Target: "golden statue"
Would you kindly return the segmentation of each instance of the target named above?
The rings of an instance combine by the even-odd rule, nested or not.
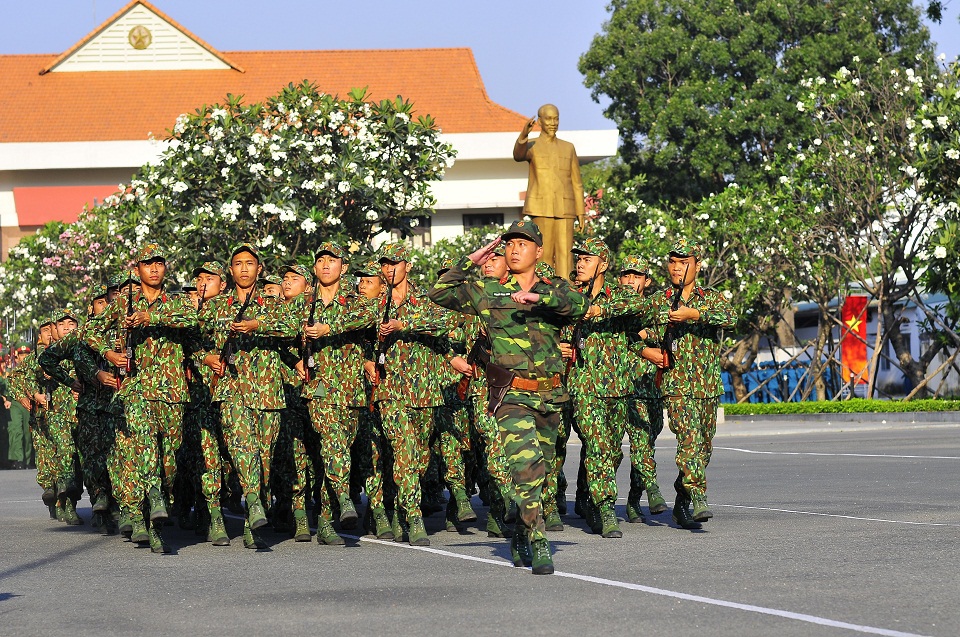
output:
[[[513,156],[516,162],[529,161],[528,183],[523,212],[539,226],[543,236],[543,253],[542,260],[550,264],[561,277],[569,278],[572,268],[572,250],[574,223],[576,218],[580,228],[584,228],[584,198],[578,158],[573,144],[555,137],[559,124],[559,112],[556,106],[546,103],[538,111],[538,117],[527,121],[514,146]],[[541,130],[540,136],[533,140],[527,140],[532,127],[538,122]]]

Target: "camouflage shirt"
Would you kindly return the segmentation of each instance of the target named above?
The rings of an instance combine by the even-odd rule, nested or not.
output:
[[[363,378],[364,346],[364,330],[377,322],[378,299],[368,299],[347,288],[341,283],[339,294],[327,305],[318,298],[316,309],[315,322],[329,325],[331,332],[327,335],[311,342],[315,365],[310,382],[303,390],[303,398],[321,398],[332,404],[360,407],[366,405],[367,401]],[[302,325],[308,320],[312,302],[312,298],[310,302],[304,301],[298,316],[298,322]]]
[[[256,319],[260,324],[253,334],[238,334],[235,338],[235,363],[228,366],[223,376],[215,380],[212,401],[219,402],[238,396],[245,407],[261,410],[279,410],[285,407],[282,376],[278,371],[281,365],[281,350],[289,347],[289,340],[299,332],[298,317],[286,308],[279,299],[262,295],[258,287],[244,314],[246,320]],[[214,348],[206,351],[204,355],[219,355],[230,334],[230,326],[236,318],[242,303],[235,292],[218,296],[208,301],[200,313],[201,328],[212,331]]]
[[[508,274],[498,281],[490,279],[467,281],[468,272],[475,266],[467,257],[462,257],[458,263],[443,275],[430,292],[430,298],[440,305],[456,311],[479,316],[485,325],[491,340],[491,361],[526,379],[547,379],[562,373],[566,368],[559,349],[561,328],[584,315],[588,306],[588,299],[568,287],[548,279],[538,279],[529,291],[541,295],[536,305],[521,305],[511,300],[511,295],[522,290],[514,275]],[[533,398],[534,392],[509,392],[504,402],[533,403],[560,403],[569,399],[565,389],[562,385]]]
[[[39,356],[38,363],[47,374],[65,388],[70,388],[75,380],[79,380],[81,385],[79,396],[76,400],[76,408],[87,411],[112,410],[111,403],[114,391],[103,386],[96,377],[101,368],[98,362],[104,360],[87,345],[82,332],[89,322],[49,347]],[[68,360],[74,369],[76,378],[60,364]]]
[[[147,400],[175,403],[188,402],[189,396],[183,366],[184,348],[193,333],[189,328],[196,326],[197,320],[195,309],[186,296],[162,293],[151,303],[140,291],[133,295],[133,312],[146,311],[150,317],[150,324],[132,329],[126,347],[133,347],[134,373],[124,379],[116,396],[121,399],[136,395]],[[127,295],[119,295],[101,315],[103,320],[95,322],[84,334],[87,343],[101,356],[114,348],[115,335],[123,330],[122,325],[127,315]]]
[[[684,322],[674,325],[674,346],[675,368],[663,373],[661,391],[664,396],[682,396],[694,398],[707,398],[721,396],[723,392],[721,377],[721,333],[723,328],[731,328],[736,324],[737,316],[732,306],[718,290],[695,287],[688,300],[681,305],[697,309],[700,313],[700,320]],[[667,325],[667,314],[670,309],[674,290],[670,288],[653,294],[650,299],[657,317],[657,325],[650,329],[648,345],[658,346],[662,343]]]
[[[580,348],[576,355],[577,359],[571,368],[568,377],[568,387],[573,394],[586,394],[602,397],[623,397],[632,393],[634,377],[636,373],[635,361],[630,353],[630,331],[637,331],[636,326],[649,316],[649,310],[644,314],[643,307],[632,306],[640,315],[616,315],[583,321],[579,324]],[[621,306],[627,300],[634,302],[638,297],[633,290],[617,283],[605,282],[591,303],[602,308]],[[569,342],[575,330],[572,326],[563,330]]]
[[[33,398],[36,393],[47,394],[52,394],[57,382],[46,377],[38,362],[38,358],[48,346],[39,343],[35,350],[26,356],[10,380],[10,390],[13,397],[18,400],[27,399],[31,403],[30,414],[31,418],[36,419],[45,418],[47,410],[36,403]]]
[[[413,407],[430,407],[443,405],[442,386],[444,381],[440,376],[436,355],[447,356],[451,350],[447,335],[456,325],[455,315],[443,311],[431,302],[417,286],[409,281],[407,297],[399,304],[394,304],[388,319],[397,319],[407,323],[407,329],[389,334],[382,343],[385,352],[384,377],[374,391],[374,400],[392,400],[401,401]],[[378,319],[382,319],[382,311],[387,299],[383,295],[380,304]]]

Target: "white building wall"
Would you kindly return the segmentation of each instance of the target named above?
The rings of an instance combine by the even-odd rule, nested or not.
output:
[[[177,70],[197,70],[230,69],[226,63],[152,11],[141,5],[137,5],[53,68],[50,72]],[[130,41],[131,30],[141,26],[149,31],[149,45],[142,49],[134,48]]]

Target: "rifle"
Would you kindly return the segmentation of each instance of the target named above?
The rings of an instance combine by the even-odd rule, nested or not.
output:
[[[375,370],[374,381],[371,388],[369,403],[369,411],[374,412],[374,397],[375,391],[380,382],[381,377],[386,375],[385,366],[385,338],[378,329],[378,339],[377,348],[375,354]],[[390,319],[389,315],[392,305],[393,292],[395,285],[395,278],[396,268],[394,268],[387,290],[386,299],[381,325],[389,323]]]
[[[571,339],[572,354],[568,360],[564,374],[564,379],[568,376],[574,364],[583,365],[579,355],[585,345],[585,338],[582,333],[582,330],[585,318],[580,318],[575,325]],[[595,271],[588,284],[587,289],[591,295],[588,310],[593,304],[599,294],[599,290],[595,295],[592,291],[599,273],[599,268],[600,262],[598,258],[598,262]]]
[[[310,383],[310,373],[315,366],[315,361],[313,355],[313,340],[307,338],[304,333],[301,342],[301,349],[300,356],[304,369],[304,383]],[[315,323],[317,301],[319,296],[317,286],[318,281],[315,275],[312,280],[314,292],[309,315],[306,323],[307,327],[312,327]]]
[[[200,293],[198,301],[197,310],[198,314],[201,311],[205,301],[205,295],[206,285],[205,283],[201,289],[200,288]]]
[[[130,376],[134,375],[136,371],[134,358],[133,335],[133,328],[129,327],[125,329],[124,338],[124,349],[126,361],[125,366],[120,369],[120,376]],[[128,296],[126,312],[127,319],[132,316],[134,312],[133,307],[133,286],[132,275],[128,285]],[[118,376],[118,389],[121,382]]]
[[[664,372],[674,369],[675,362],[674,351],[676,347],[675,338],[676,324],[672,323],[668,323],[664,333],[664,337],[661,346],[661,351],[666,363],[663,367],[658,367],[655,377],[654,382],[658,390],[661,386]],[[673,288],[674,297],[671,303],[671,311],[674,312],[679,309],[681,301],[682,289],[685,284],[689,266],[688,262],[685,267],[683,276],[680,285]]]
[[[236,342],[239,337],[238,332],[230,331],[219,355],[220,371],[214,375],[211,385],[211,394],[214,393],[218,379],[222,376],[226,366],[234,366],[236,362]],[[253,298],[256,294],[256,284],[254,284],[244,302],[241,306],[233,322],[237,323],[244,320],[244,314]]]
[[[472,374],[464,376],[458,383],[457,388],[457,394],[460,400],[465,400],[467,396],[467,392],[470,382],[474,378],[479,378],[478,367],[478,363],[485,368],[489,364],[490,358],[490,346],[485,334],[483,338],[478,338],[474,343],[466,359],[467,363],[472,366]]]

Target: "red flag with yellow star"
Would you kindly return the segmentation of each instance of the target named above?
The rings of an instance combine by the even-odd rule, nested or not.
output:
[[[868,296],[851,295],[846,297],[842,309],[843,331],[841,337],[841,359],[843,382],[848,383],[853,378],[858,378],[858,383],[864,383],[868,382],[867,361],[867,310]]]

